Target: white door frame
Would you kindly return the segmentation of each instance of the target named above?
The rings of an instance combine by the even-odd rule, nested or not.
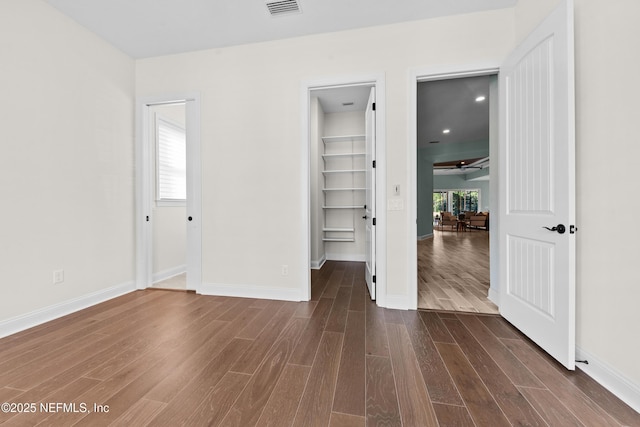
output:
[[[193,218],[189,223],[185,217],[187,232],[187,289],[199,291],[202,283],[201,274],[202,255],[201,246],[201,195],[200,128],[200,97],[198,93],[189,92],[177,94],[137,98],[136,103],[136,175],[136,289],[144,289],[152,285],[152,252],[153,244],[152,221],[152,202],[154,194],[152,172],[152,140],[150,132],[150,108],[157,105],[185,102],[187,135],[186,139],[187,151],[186,155],[187,167],[187,217]]]
[[[385,76],[381,73],[363,75],[321,78],[302,82],[301,89],[300,109],[302,113],[301,138],[302,143],[301,156],[301,180],[302,204],[301,208],[302,216],[302,229],[300,234],[304,237],[301,243],[300,251],[304,255],[304,265],[300,268],[301,299],[309,301],[311,297],[311,278],[310,274],[311,266],[310,207],[311,200],[310,183],[310,109],[311,91],[330,88],[363,85],[373,85],[376,90],[376,196],[377,202],[375,236],[377,249],[376,254],[376,305],[386,308],[386,210],[386,206],[381,205],[386,198],[386,115]]]
[[[446,66],[415,68],[410,70],[408,94],[409,103],[408,118],[408,132],[409,138],[407,152],[407,160],[410,170],[408,186],[410,190],[408,202],[407,221],[409,225],[407,281],[408,285],[407,309],[416,310],[418,305],[417,254],[417,221],[418,217],[417,208],[417,93],[419,82],[498,74],[500,63],[487,63],[485,64],[471,64],[455,66]],[[492,247],[498,242],[497,227],[490,227],[489,235]],[[493,216],[498,213],[498,205],[496,197],[490,200],[490,210]],[[498,271],[498,257],[490,257],[490,271]],[[490,181],[498,180],[497,167],[492,167],[490,171]],[[493,275],[489,295],[498,295],[494,290],[499,288],[499,283],[494,283]],[[494,153],[490,145],[490,158],[497,158],[498,153]],[[490,102],[498,102],[497,98]],[[494,217],[492,223],[496,222]]]

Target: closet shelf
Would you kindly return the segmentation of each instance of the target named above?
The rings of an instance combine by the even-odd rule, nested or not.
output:
[[[364,134],[360,135],[356,135],[334,136],[328,136],[322,137],[322,139],[325,144],[328,143],[352,142],[358,141],[362,141],[366,138]]]
[[[324,154],[321,156],[325,159],[330,158],[334,158],[359,157],[364,156],[367,154],[363,152],[355,152],[353,153],[342,153]]]
[[[364,203],[363,197],[364,189],[362,179],[367,170],[363,160],[366,156],[365,141],[365,134],[360,135],[328,136],[322,137],[323,144],[318,149],[322,158],[322,162],[320,179],[322,183],[318,187],[323,191],[323,215],[322,242],[356,242],[356,230],[361,222],[356,222],[355,218],[361,216],[356,210],[363,209],[363,205],[358,203]]]
[[[364,169],[352,169],[350,170],[325,170],[321,173],[325,174],[329,174],[346,173],[364,173],[367,171]]]

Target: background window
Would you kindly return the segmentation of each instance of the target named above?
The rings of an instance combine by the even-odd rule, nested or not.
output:
[[[433,192],[433,209],[434,217],[444,211],[448,211],[457,216],[459,213],[469,211],[474,212],[478,211],[480,195],[480,190],[439,190]]]
[[[163,118],[157,117],[157,192],[159,201],[186,201],[186,134],[184,128]]]

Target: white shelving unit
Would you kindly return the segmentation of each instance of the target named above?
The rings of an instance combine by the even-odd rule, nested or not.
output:
[[[348,135],[346,136],[338,136],[322,137],[323,145],[323,151],[322,156],[324,167],[322,171],[324,200],[323,209],[324,216],[323,229],[323,242],[354,242],[356,234],[356,219],[357,211],[364,209],[365,181],[365,135]]]

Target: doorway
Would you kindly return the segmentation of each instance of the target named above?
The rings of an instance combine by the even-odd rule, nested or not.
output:
[[[426,80],[417,82],[417,183],[417,223],[419,240],[417,254],[418,308],[494,314],[498,314],[498,308],[488,297],[490,278],[489,234],[490,190],[490,147],[491,127],[497,127],[497,115],[492,115],[492,105],[498,99],[491,96],[490,85],[496,81],[496,75],[483,75],[473,76],[457,76]]]
[[[137,197],[137,263],[137,288],[159,287],[165,289],[191,290],[198,291],[201,283],[201,236],[200,163],[199,98],[196,93],[186,96],[139,99],[137,107],[136,179]]]
[[[384,156],[380,157],[378,153],[384,153],[384,76],[375,75],[354,78],[328,79],[305,83],[303,87],[303,123],[302,127],[307,144],[303,145],[303,164],[308,164],[305,213],[307,237],[304,248],[307,252],[306,278],[302,296],[303,301],[311,298],[311,270],[320,269],[326,260],[363,262],[370,294],[382,306],[386,295],[385,280],[385,233],[386,215],[384,211],[375,213],[376,202],[370,202],[367,207],[367,200],[384,200]],[[372,135],[383,135],[375,141],[368,137]],[[370,250],[377,246],[378,251]]]
[[[433,191],[438,190],[460,190],[464,191],[478,189],[487,195],[479,197],[477,211],[498,211],[498,172],[488,167],[492,158],[497,159],[498,141],[498,110],[497,75],[498,65],[466,69],[416,69],[411,71],[410,112],[410,142],[409,151],[410,177],[410,198],[415,221],[410,222],[411,234],[417,238],[409,249],[409,309],[419,309],[418,247],[421,242],[433,244],[440,231],[460,240],[471,239],[471,233],[458,228],[459,217],[455,217],[455,226],[448,225],[451,231],[445,231],[447,226],[441,226],[441,212],[435,212]],[[477,230],[471,226],[475,237],[484,236],[487,256],[488,283],[498,283],[496,266],[497,235],[490,225],[492,219],[490,215],[487,219],[487,229]],[[472,97],[470,106],[485,108],[484,119],[476,117],[468,121],[466,130],[454,129],[449,119],[458,117],[462,107],[456,104],[479,91],[483,91]],[[426,113],[427,106],[419,104],[420,91],[428,90],[430,83],[435,102]],[[420,135],[419,108],[421,113],[434,117],[431,131],[421,130]],[[484,145],[480,146],[472,132],[478,126],[484,126]],[[493,304],[497,301],[497,292],[490,286],[484,297]],[[448,257],[457,256],[455,246],[449,245],[453,254]],[[464,262],[455,267],[464,270]],[[433,167],[440,162],[441,168]],[[417,190],[420,181],[421,192]],[[448,195],[450,201],[455,200]],[[463,228],[471,224],[465,223]],[[453,98],[459,99],[456,103]]]
[[[187,216],[186,173],[186,106],[184,101],[172,104],[154,105],[150,107],[151,119],[152,159],[152,190],[154,194],[152,198],[152,267],[152,289],[186,290],[186,238],[187,228],[184,220]]]

